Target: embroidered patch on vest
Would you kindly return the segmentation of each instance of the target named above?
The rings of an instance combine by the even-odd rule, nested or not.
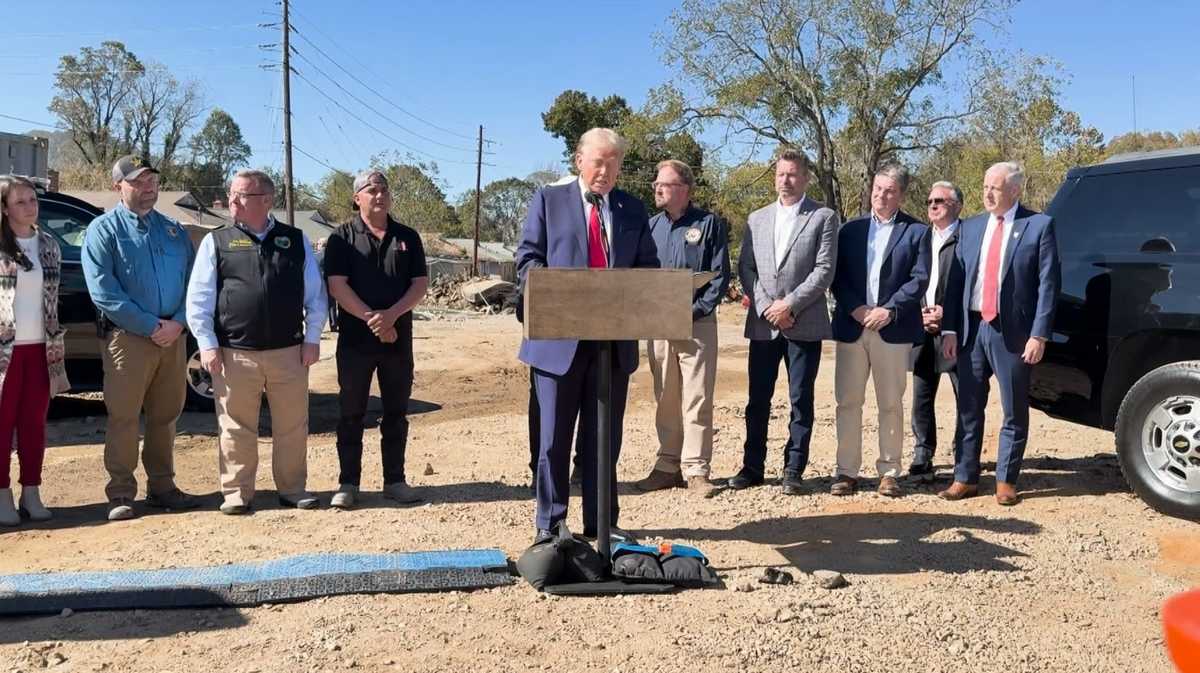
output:
[[[702,234],[701,230],[697,227],[690,227],[685,233],[685,242],[694,246],[700,242]]]

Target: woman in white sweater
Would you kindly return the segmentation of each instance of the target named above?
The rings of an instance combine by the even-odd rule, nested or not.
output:
[[[63,333],[57,315],[61,254],[55,239],[37,227],[38,201],[34,185],[25,178],[0,175],[0,455],[0,525],[13,526],[20,524],[22,513],[35,521],[51,519],[51,513],[42,503],[39,492],[45,447],[47,410],[51,396],[68,389],[64,366]],[[10,486],[10,468],[15,430],[21,488],[19,510],[15,507]]]

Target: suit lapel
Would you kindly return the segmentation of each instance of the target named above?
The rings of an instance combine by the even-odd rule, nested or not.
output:
[[[814,211],[807,198],[803,198],[797,220],[789,238],[782,257],[777,262],[776,268],[780,268],[787,259],[796,241],[808,224]]]
[[[619,251],[623,251],[625,246],[622,235],[623,228],[620,224],[623,222],[625,213],[623,200],[616,198],[616,190],[611,190],[608,196],[611,219],[609,225],[611,237],[611,243],[608,258],[609,268],[617,267],[617,256]]]
[[[587,222],[584,216],[582,196],[578,180],[569,184],[567,191],[569,223],[580,252],[580,258],[584,267],[588,267],[588,239]]]
[[[767,263],[763,268],[772,269],[778,269],[775,251],[775,232],[778,208],[778,201],[771,204],[765,214],[766,222],[758,225],[751,235],[759,235],[759,240],[766,239],[764,243],[756,243],[756,255],[762,254]]]
[[[893,228],[884,251],[882,261],[886,262],[908,226],[908,222],[901,222],[898,216],[894,223]],[[869,246],[872,241],[868,241]]]
[[[1029,220],[1028,214],[1021,213],[1022,209],[1018,206],[1018,211],[1022,216],[1014,215],[1014,220],[1010,239],[1007,243],[1005,250],[1005,258],[1002,265],[1001,278],[1006,278],[1011,265],[1015,250],[1021,239],[1028,224]]]
[[[973,293],[977,278],[983,238],[988,222],[989,217],[986,212],[963,223],[960,233],[959,246],[965,246],[963,256],[964,262],[965,283],[969,292]]]

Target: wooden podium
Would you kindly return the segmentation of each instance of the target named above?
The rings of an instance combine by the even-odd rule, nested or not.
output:
[[[579,339],[599,342],[597,428],[597,548],[606,560],[610,559],[610,475],[612,468],[610,427],[612,347],[613,340],[674,339],[692,339],[692,305],[694,290],[710,280],[714,274],[672,269],[596,269],[543,267],[529,270],[526,280],[524,294],[524,336],[529,339]]]

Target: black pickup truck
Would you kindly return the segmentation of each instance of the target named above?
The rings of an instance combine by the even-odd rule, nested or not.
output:
[[[1165,514],[1200,520],[1200,147],[1116,156],[1103,163],[1071,170],[1046,211],[1054,219],[1062,265],[1062,283],[1052,337],[1043,362],[1033,369],[1031,404],[1054,417],[1115,431],[1117,455],[1127,482],[1144,501]]]

